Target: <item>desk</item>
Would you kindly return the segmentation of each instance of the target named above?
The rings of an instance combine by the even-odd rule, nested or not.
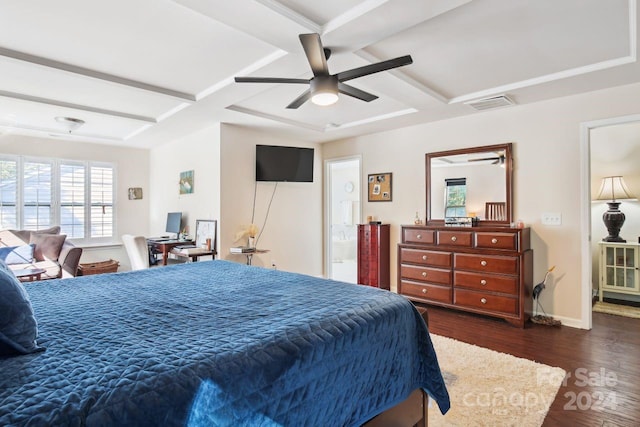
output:
[[[201,249],[197,248],[193,248],[188,254],[182,252],[177,248],[171,249],[171,253],[179,257],[186,258],[190,258],[192,262],[197,262],[198,258],[202,256],[211,256],[215,260],[216,252],[212,250]]]
[[[175,246],[193,244],[193,241],[168,240],[153,240],[147,239],[147,243],[149,247],[152,251],[157,252],[162,254],[162,265],[166,267],[167,263],[168,255]]]
[[[41,274],[47,270],[40,268],[25,268],[27,269],[13,270],[13,274],[22,282],[30,282],[35,280],[37,281],[41,280]]]

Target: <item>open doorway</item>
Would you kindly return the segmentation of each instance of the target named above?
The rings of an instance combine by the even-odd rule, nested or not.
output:
[[[634,115],[585,123],[582,125],[583,193],[583,265],[582,272],[584,279],[582,307],[584,311],[583,320],[583,327],[590,330],[593,300],[599,300],[602,291],[604,300],[616,301],[635,305],[640,299],[633,287],[638,288],[638,283],[640,220],[640,203],[636,200],[640,193],[640,171],[636,168],[640,159],[640,116]],[[620,203],[619,210],[624,212],[626,218],[619,232],[619,237],[627,242],[603,242],[603,238],[611,236],[603,220],[603,214],[609,209],[607,196],[599,197],[603,181],[610,177],[622,176],[633,199],[616,200]],[[601,284],[608,281],[620,285],[621,292],[611,292],[612,287],[605,284],[601,289]]]
[[[591,228],[593,237],[592,246],[594,287],[598,287],[598,301],[616,304],[636,306],[640,304],[640,281],[638,275],[640,245],[638,239],[640,235],[640,204],[637,199],[640,194],[640,171],[637,166],[640,161],[640,122],[629,122],[595,128],[590,131],[591,159],[592,218]],[[603,217],[605,213],[609,221],[614,221],[622,215],[625,219],[620,230],[613,230],[614,238],[605,225]],[[619,206],[611,203],[614,197]],[[613,205],[615,210],[611,211]]]
[[[357,283],[357,225],[360,221],[361,214],[360,193],[361,160],[359,156],[347,158],[326,160],[326,215],[325,222],[326,274],[328,278],[353,283]]]

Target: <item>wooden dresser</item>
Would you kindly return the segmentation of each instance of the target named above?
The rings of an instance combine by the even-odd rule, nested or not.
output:
[[[401,242],[398,246],[398,292],[416,302],[432,304],[501,318],[516,326],[523,327],[532,306],[531,292],[533,285],[533,253],[530,247],[530,228],[523,229],[490,226],[474,227],[402,226]]]
[[[390,286],[390,224],[358,224],[357,253],[357,283],[389,290]]]

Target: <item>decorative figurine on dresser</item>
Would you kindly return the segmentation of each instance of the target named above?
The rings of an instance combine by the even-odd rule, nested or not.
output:
[[[390,290],[390,224],[372,223],[366,224],[358,224],[357,252],[357,283],[383,289]]]
[[[516,326],[523,327],[533,308],[532,292],[533,282],[533,252],[530,247],[530,230],[519,221],[513,224],[512,189],[512,146],[505,144],[426,154],[426,225],[402,225],[401,242],[398,246],[398,292],[415,302],[442,306],[501,318]],[[497,218],[490,215],[489,210],[496,202],[505,208]],[[474,219],[467,222],[465,217]]]

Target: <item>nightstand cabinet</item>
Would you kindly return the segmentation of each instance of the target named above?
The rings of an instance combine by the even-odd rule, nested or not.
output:
[[[603,301],[605,291],[624,294],[640,295],[640,279],[639,275],[640,259],[640,244],[636,243],[627,243],[599,242],[600,254],[599,301]]]
[[[390,289],[390,224],[358,224],[357,252],[357,283],[388,290]]]
[[[402,226],[401,242],[398,246],[398,293],[406,296],[413,301],[458,309],[501,318],[516,326],[523,327],[532,308],[533,266],[533,253],[530,247],[530,232],[529,228],[483,227]]]

